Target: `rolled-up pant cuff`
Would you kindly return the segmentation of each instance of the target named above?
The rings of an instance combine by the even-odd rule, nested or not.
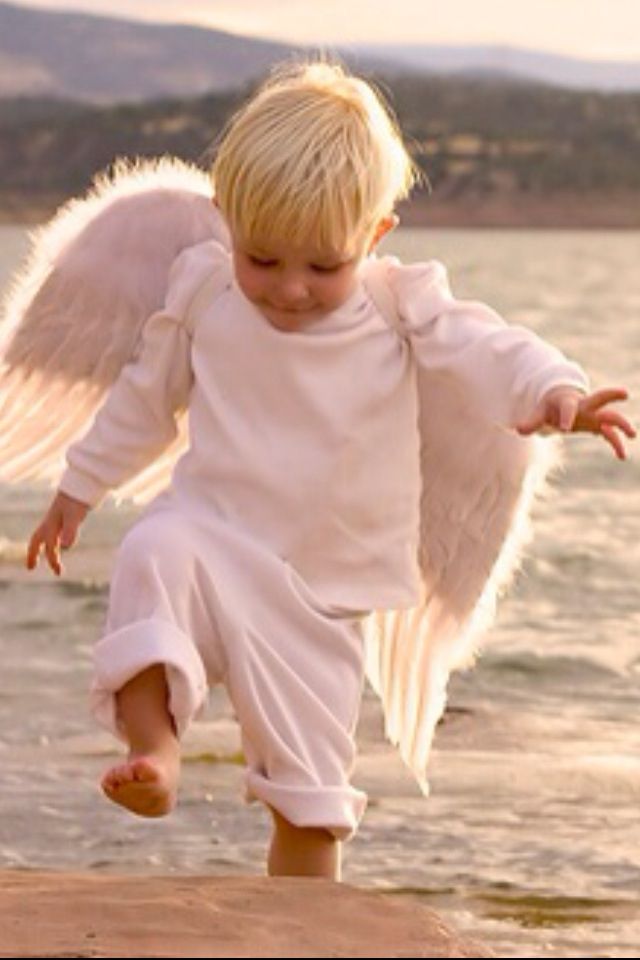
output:
[[[366,794],[348,785],[330,787],[309,785],[297,786],[277,783],[249,769],[246,774],[246,798],[249,802],[258,800],[277,811],[290,823],[297,827],[324,828],[339,840],[349,840],[355,833],[364,814],[367,802]]]
[[[97,644],[94,655],[94,678],[90,694],[90,709],[98,721],[119,736],[123,735],[118,718],[115,695],[129,681],[146,669],[157,664],[164,664],[169,692],[168,706],[179,737],[202,708],[206,699],[208,687],[204,666],[197,649],[188,637],[168,621],[150,619],[135,622],[107,635]]]

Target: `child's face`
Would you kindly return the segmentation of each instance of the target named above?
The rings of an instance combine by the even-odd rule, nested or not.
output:
[[[236,280],[243,293],[260,311],[272,326],[287,332],[301,329],[342,305],[354,291],[357,283],[357,272],[363,256],[362,252],[322,252],[309,243],[293,247],[289,243],[270,242],[266,247],[233,236],[233,252]]]

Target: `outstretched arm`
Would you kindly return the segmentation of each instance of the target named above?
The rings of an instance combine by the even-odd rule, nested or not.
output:
[[[474,301],[455,299],[451,293],[445,268],[437,262],[391,267],[389,280],[396,289],[398,308],[420,370],[440,376],[441,382],[455,385],[468,399],[469,403],[479,415],[501,426],[511,428],[528,421],[538,409],[541,397],[562,385],[581,395],[589,390],[585,372],[553,346],[525,327],[509,324],[487,305]]]
[[[32,570],[36,567],[42,548],[50,568],[59,577],[62,572],[62,565],[60,559],[60,549],[68,549],[75,543],[79,528],[90,509],[88,505],[59,491],[53,499],[43,520],[33,533],[28,545],[26,561],[27,569]]]
[[[628,419],[616,409],[612,408],[611,404],[626,400],[628,396],[626,389],[616,388],[605,388],[586,394],[571,387],[560,386],[550,390],[543,396],[531,417],[516,426],[520,435],[527,435],[550,428],[563,432],[587,432],[600,435],[609,443],[617,457],[622,460],[626,458],[625,436],[630,439],[636,438],[636,431]]]

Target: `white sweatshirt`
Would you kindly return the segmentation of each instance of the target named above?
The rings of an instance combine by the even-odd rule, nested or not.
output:
[[[405,266],[391,260],[388,277],[408,336],[404,340],[381,316],[362,283],[341,307],[297,333],[274,329],[233,281],[229,253],[212,241],[187,250],[173,267],[165,309],[149,318],[138,357],[125,367],[86,436],[68,450],[68,466],[60,486],[63,492],[92,505],[153,460],[175,436],[175,411],[189,407],[190,447],[174,468],[170,497],[206,528],[207,516],[225,520],[277,553],[300,573],[324,602],[360,609],[404,607],[415,605],[419,593],[418,544],[421,481],[414,364],[453,377],[488,418],[508,428],[527,418],[546,391],[561,384],[586,389],[582,370],[528,330],[508,325],[483,304],[455,300],[450,293],[445,268],[435,262]],[[213,271],[222,271],[230,279],[212,300],[200,295]],[[456,443],[456,424],[451,423],[451,442]]]

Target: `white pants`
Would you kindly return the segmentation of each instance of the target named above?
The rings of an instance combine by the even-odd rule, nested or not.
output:
[[[153,664],[164,663],[169,687],[169,704],[179,735],[203,706],[210,685],[224,683],[240,724],[247,767],[247,798],[263,801],[296,826],[326,828],[343,840],[353,835],[364,812],[367,797],[348,783],[355,756],[354,732],[362,691],[364,668],[363,638],[358,613],[321,607],[304,581],[283,560],[220,520],[201,526],[166,501],[159,500],[131,529],[117,553],[106,633],[96,647],[91,703],[96,719],[118,733],[115,694],[130,679]]]

